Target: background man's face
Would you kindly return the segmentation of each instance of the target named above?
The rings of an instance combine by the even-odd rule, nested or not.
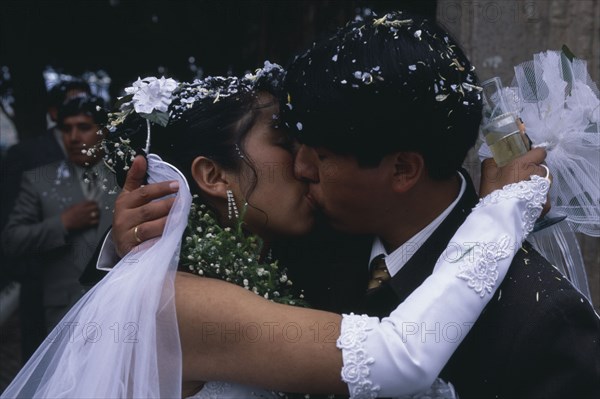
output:
[[[69,160],[75,164],[81,166],[93,165],[101,159],[102,154],[99,148],[91,155],[86,155],[87,151],[99,143],[102,139],[103,135],[98,133],[100,127],[96,124],[91,116],[80,114],[78,115],[66,117],[62,122],[59,127],[63,134],[63,140]]]

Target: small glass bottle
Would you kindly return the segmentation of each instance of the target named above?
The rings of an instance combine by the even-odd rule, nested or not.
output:
[[[507,97],[499,76],[482,82],[483,94],[483,107],[482,134],[488,146],[497,165],[501,167],[507,164],[514,159],[528,152],[530,148],[530,142],[524,133],[524,127],[516,111]],[[563,220],[567,217],[551,211],[535,222],[533,232],[539,231]]]
[[[482,129],[483,136],[498,166],[504,166],[515,158],[524,154],[528,151],[528,146],[525,142],[521,133],[517,119],[518,117],[515,111],[511,109],[505,95],[500,78],[495,77],[482,83],[484,108],[483,114]]]

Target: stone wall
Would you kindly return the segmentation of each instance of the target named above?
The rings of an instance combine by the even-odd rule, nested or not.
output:
[[[479,78],[483,80],[499,75],[506,84],[512,80],[514,66],[531,59],[533,54],[545,50],[560,50],[563,44],[567,45],[577,57],[588,61],[589,72],[595,82],[600,82],[600,0],[437,0],[437,20],[449,30],[462,46],[477,69]],[[580,242],[588,272],[588,276],[593,301],[596,308],[600,310],[600,238],[580,236]],[[479,169],[476,155],[471,153],[465,165],[478,181]]]

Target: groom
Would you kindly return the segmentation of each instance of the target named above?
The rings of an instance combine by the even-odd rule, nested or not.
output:
[[[365,255],[364,279],[352,285],[349,277],[340,273],[341,284],[331,285],[350,287],[346,295],[358,298],[347,311],[364,312],[380,316],[387,315],[431,273],[436,260],[478,200],[468,175],[460,169],[467,152],[475,144],[481,115],[481,101],[476,78],[466,57],[445,32],[432,23],[411,15],[391,14],[382,18],[356,22],[343,29],[334,37],[317,45],[292,63],[286,78],[282,120],[302,143],[296,156],[296,174],[309,183],[311,196],[331,225],[346,232],[377,236]],[[590,304],[547,262],[527,244],[517,255],[507,277],[477,323],[470,328],[450,334],[446,326],[419,326],[407,333],[421,335],[422,339],[456,339],[456,333],[469,333],[440,376],[454,384],[461,397],[597,397],[600,393],[600,323]],[[161,219],[139,225],[138,234],[144,239],[159,235],[162,230]],[[138,206],[162,195],[166,184],[145,186],[143,196],[136,199]],[[377,270],[370,282],[366,272],[369,260],[379,259],[384,258],[388,270]],[[475,287],[481,287],[494,276],[483,273],[478,276],[462,276]],[[169,203],[155,202],[145,212],[165,216]],[[124,221],[133,211],[124,209],[121,214]],[[132,190],[142,183],[128,179]],[[335,253],[333,246],[325,252]]]
[[[470,62],[449,35],[433,23],[412,15],[393,13],[377,19],[358,21],[348,25],[329,40],[319,43],[294,61],[288,70],[285,84],[286,100],[281,108],[283,121],[302,144],[295,159],[296,174],[310,184],[309,193],[332,226],[346,232],[376,235],[370,254],[371,261],[384,257],[386,269],[374,272],[360,310],[381,317],[386,316],[430,275],[437,260],[455,232],[478,201],[473,185],[461,166],[469,149],[476,143],[481,114],[480,90]],[[457,334],[469,334],[439,376],[455,386],[461,398],[564,397],[600,397],[600,322],[591,305],[565,278],[526,242],[516,256],[505,280],[475,325],[450,334],[444,326],[414,326],[408,333],[421,335],[422,339],[455,339]],[[476,275],[460,275],[483,296],[486,279],[493,278],[492,270]]]

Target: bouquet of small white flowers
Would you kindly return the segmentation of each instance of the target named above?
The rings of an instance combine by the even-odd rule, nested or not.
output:
[[[299,306],[308,306],[301,293],[297,294],[293,293],[293,282],[288,277],[285,269],[280,269],[277,261],[270,260],[270,256],[262,257],[263,244],[261,238],[243,231],[243,210],[234,227],[223,227],[219,225],[214,214],[203,204],[197,204],[193,201],[187,227],[185,232],[180,255],[180,268],[202,276],[221,279],[243,287],[267,299],[280,303]]]

